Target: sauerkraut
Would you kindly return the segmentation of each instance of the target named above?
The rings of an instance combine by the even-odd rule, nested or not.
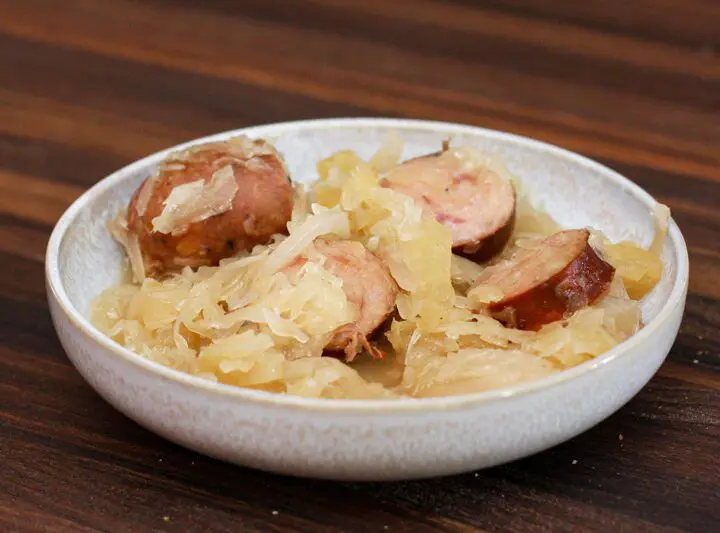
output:
[[[379,185],[383,174],[401,161],[403,140],[393,135],[367,162],[350,150],[336,152],[317,163],[318,178],[309,188],[297,183],[294,209],[287,235],[278,235],[267,245],[240,252],[212,267],[189,268],[157,279],[145,277],[137,246],[127,232],[122,213],[111,224],[112,234],[126,251],[131,279],[103,291],[92,303],[92,321],[105,334],[143,357],[205,379],[251,389],[321,398],[384,398],[423,397],[467,393],[514,385],[546,376],[592,359],[633,335],[642,326],[638,301],[659,281],[662,271],[660,255],[669,213],[663,205],[657,212],[658,230],[654,243],[647,250],[631,242],[612,243],[598,231],[593,229],[593,245],[617,270],[608,294],[594,304],[534,332],[509,328],[477,309],[477,302],[492,302],[503,296],[487,286],[468,290],[487,264],[478,264],[453,254],[451,232],[436,220],[427,218],[408,196]],[[333,332],[357,318],[343,290],[343,281],[323,267],[323,256],[314,251],[314,240],[323,235],[359,241],[384,262],[399,287],[396,313],[374,341],[385,356],[381,361],[363,353],[350,364],[322,353]],[[221,168],[202,192],[192,182],[171,192],[173,210],[158,216],[157,225],[163,231],[172,231],[194,220],[198,195],[210,196],[218,213],[231,201],[235,191]],[[560,228],[551,215],[533,207],[530,199],[519,193],[515,228],[506,249],[488,264],[509,258],[518,248],[532,246]],[[499,165],[493,168],[516,185],[516,179]],[[287,268],[303,258],[300,268]],[[491,161],[478,152],[476,159]]]
[[[208,184],[202,179],[177,186],[173,189],[164,202],[163,212],[152,220],[153,230],[162,233],[182,234],[189,224],[203,220],[228,211],[231,207],[238,188],[233,169],[231,165],[227,165],[214,172]],[[140,209],[140,199],[145,202],[144,210],[148,201],[141,197],[138,201],[138,209]],[[153,186],[150,182],[140,193]]]

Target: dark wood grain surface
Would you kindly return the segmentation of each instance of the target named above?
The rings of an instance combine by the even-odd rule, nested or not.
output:
[[[720,14],[718,0],[562,0],[415,0],[265,0],[261,1],[121,0],[0,0],[0,532],[172,531],[425,532],[685,531],[720,531]],[[84,190],[110,172],[156,150],[209,133],[260,123],[318,117],[379,115],[450,120],[506,130],[552,142],[594,158],[629,176],[670,207],[688,242],[691,258],[691,291],[681,332],[669,358],[649,385],[615,415],[578,438],[536,456],[482,472],[428,481],[390,484],[342,484],[285,478],[229,466],[174,446],[135,425],[99,398],[73,369],[55,337],[44,298],[43,255],[48,236],[59,215]]]

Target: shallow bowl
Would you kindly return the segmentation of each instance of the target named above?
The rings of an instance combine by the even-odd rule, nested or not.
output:
[[[662,256],[664,267],[662,280],[642,302],[644,328],[625,342],[593,360],[552,376],[513,387],[459,396],[402,400],[340,400],[312,399],[243,389],[209,382],[144,359],[104,336],[89,322],[89,304],[95,296],[121,278],[121,252],[106,230],[105,220],[129,200],[130,195],[168,152],[163,151],[142,159],[101,180],[73,203],[55,226],[46,253],[46,275],[49,303],[55,327],[68,357],[87,382],[115,408],[148,429],[177,444],[234,464],[291,475],[342,480],[395,480],[449,475],[496,465],[544,450],[583,432],[618,410],[647,383],[667,356],[677,334],[685,304],[688,280],[688,257],[683,237],[672,219]],[[656,200],[625,177],[580,155],[534,140],[492,130],[448,123],[387,119],[333,119],[265,125],[227,132],[190,142],[170,150],[238,134],[270,138],[283,153],[294,179],[312,179],[317,160],[341,149],[352,149],[369,158],[390,130],[398,131],[407,141],[405,158],[436,151],[443,140],[452,135],[454,145],[472,145],[501,157],[537,205],[542,205],[565,227],[597,227],[614,240],[629,239],[647,246],[654,236],[653,211]]]

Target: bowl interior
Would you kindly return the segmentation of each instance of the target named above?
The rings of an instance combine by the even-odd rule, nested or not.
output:
[[[207,138],[202,141],[221,139],[241,132],[253,137],[264,136],[273,141],[285,157],[293,179],[303,181],[315,179],[315,162],[337,150],[353,149],[362,157],[370,157],[391,130],[397,131],[407,141],[403,157],[413,157],[438,150],[443,140],[452,135],[452,144],[474,146],[500,158],[519,180],[535,205],[544,208],[564,227],[592,227],[602,230],[612,240],[629,239],[646,246],[651,242],[655,231],[652,212],[655,201],[641,189],[612,171],[585,158],[546,144],[494,131],[443,123],[380,119],[341,119],[270,125],[223,133]],[[119,280],[121,275],[121,250],[109,235],[105,222],[127,203],[134,191],[167,153],[162,151],[122,169],[99,183],[76,202],[58,224],[59,240],[57,260],[62,287],[73,307],[87,319],[92,298]],[[666,240],[663,256],[664,268],[662,280],[642,302],[643,322],[648,325],[667,302],[677,280],[682,238],[673,223],[675,238]]]

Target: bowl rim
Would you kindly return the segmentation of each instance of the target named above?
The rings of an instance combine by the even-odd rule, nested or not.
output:
[[[104,335],[74,306],[65,290],[59,267],[60,248],[68,229],[82,210],[98,196],[127,178],[140,168],[157,163],[169,153],[200,143],[216,141],[238,134],[273,136],[289,131],[303,131],[356,128],[379,128],[428,131],[451,130],[456,134],[480,135],[489,138],[507,141],[550,153],[596,171],[634,196],[651,210],[657,201],[642,188],[617,172],[591,159],[561,147],[529,137],[477,126],[441,121],[378,117],[357,118],[341,117],[269,123],[229,130],[193,139],[153,153],[119,169],[100,180],[88,189],[67,208],[54,227],[46,249],[45,271],[48,296],[54,298],[60,309],[78,331],[105,351],[102,356],[113,355],[145,372],[192,389],[265,406],[280,406],[309,411],[341,411],[349,413],[396,412],[427,412],[469,407],[542,391],[581,377],[615,361],[628,351],[647,340],[665,324],[676,307],[683,304],[688,284],[689,261],[686,244],[678,226],[671,217],[668,227],[668,236],[674,248],[677,270],[671,292],[656,317],[630,338],[595,358],[549,376],[517,385],[484,391],[448,396],[419,398],[365,399],[337,399],[315,398],[256,390],[214,382],[188,374],[145,358]]]

